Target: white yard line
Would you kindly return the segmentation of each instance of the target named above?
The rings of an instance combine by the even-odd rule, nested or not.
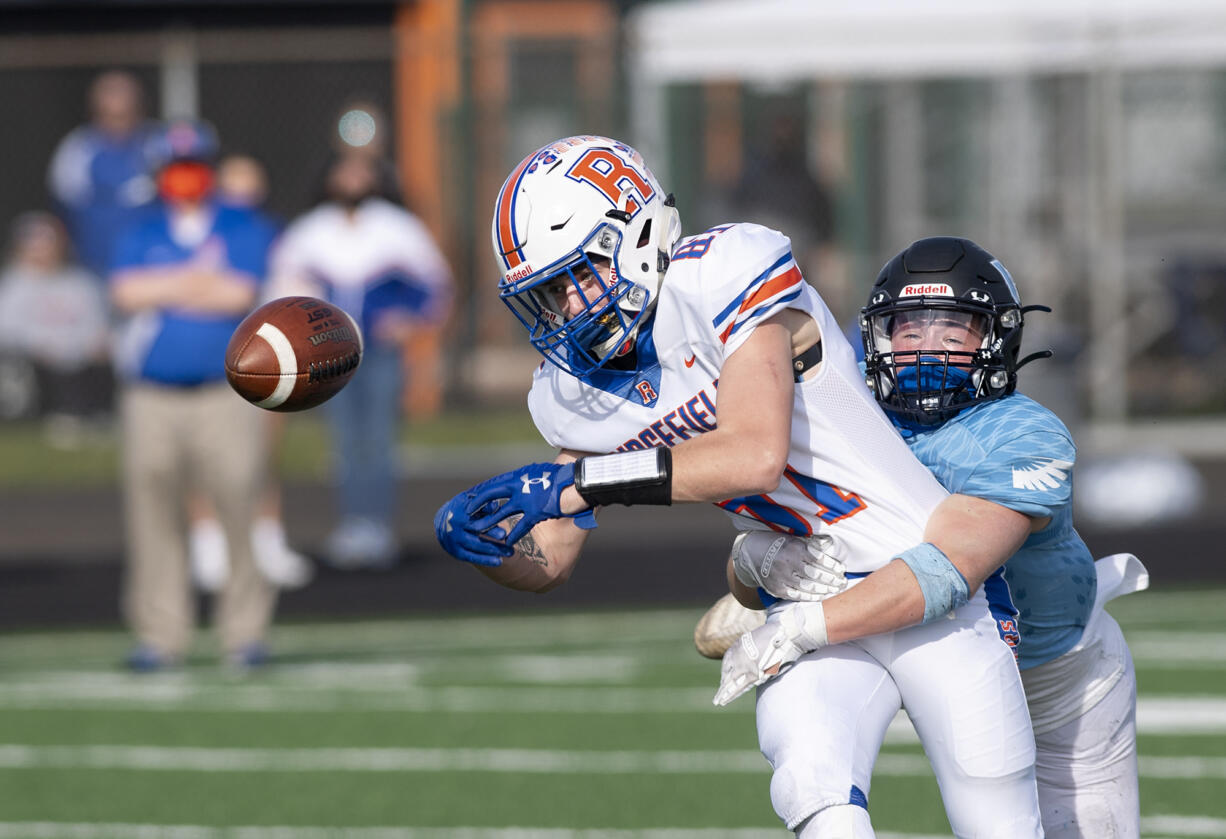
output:
[[[441,828],[396,826],[356,827],[276,826],[210,826],[183,824],[171,825],[122,823],[44,822],[0,822],[0,839],[778,839],[789,834],[781,828],[701,828],[578,829],[531,827],[445,827]],[[1142,835],[1146,836],[1219,837],[1226,835],[1226,819],[1177,816],[1154,816],[1141,818]],[[877,830],[878,839],[949,839],[948,834],[919,834]]]
[[[103,770],[230,772],[466,772],[621,775],[626,774],[745,774],[767,772],[767,764],[759,752],[746,750],[724,751],[586,751],[518,749],[432,748],[210,748],[103,745],[93,746],[32,746],[11,744],[0,746],[0,769],[77,768]]]
[[[273,631],[276,648],[322,654],[330,650],[350,651],[356,648],[390,649],[406,652],[461,649],[476,650],[498,650],[512,647],[565,648],[595,644],[627,645],[663,641],[689,645],[693,627],[704,610],[700,607],[688,609],[545,614],[411,618],[392,620],[277,625]],[[11,636],[21,647],[12,654],[37,660],[51,654],[60,655],[67,649],[94,651],[122,650],[124,635],[114,632],[34,632]]]
[[[393,620],[278,625],[274,630],[274,642],[279,650],[325,655],[330,651],[348,652],[356,648],[388,648],[406,654],[451,650],[556,649],[594,645],[618,647],[646,643],[670,643],[688,646],[693,626],[704,610],[702,606],[686,608],[578,613],[543,613],[409,618]],[[1197,614],[1196,604],[1203,603],[1207,614],[1213,614],[1226,594],[1226,588],[1174,594],[1143,593],[1144,609],[1128,609],[1125,633],[1137,658],[1159,667],[1173,655],[1182,660],[1224,660],[1219,633],[1208,627],[1192,631],[1181,630],[1189,614]],[[24,632],[10,637],[15,643],[0,660],[38,662],[63,655],[66,648],[76,655],[110,655],[121,649],[125,638],[120,632]]]
[[[712,687],[578,687],[562,684],[546,687],[427,687],[415,684],[416,670],[409,666],[384,663],[376,666],[311,664],[286,670],[258,683],[227,684],[204,680],[184,673],[152,678],[133,677],[111,671],[71,672],[0,681],[0,710],[76,709],[267,712],[333,712],[339,710],[475,713],[749,713],[753,702],[743,699],[727,710],[711,705]],[[1141,734],[1226,734],[1226,698],[1207,696],[1142,696],[1138,702],[1138,729]],[[521,664],[543,682],[560,679],[570,658],[531,657]],[[915,740],[909,724],[902,716],[891,727],[890,737],[893,742]],[[610,671],[623,672],[633,664],[617,656],[603,662]],[[594,677],[601,667],[592,667],[586,674]]]
[[[1226,734],[1226,698],[1205,696],[1140,696],[1137,705],[1137,723],[1138,733],[1144,735],[1161,734],[1165,735],[1188,734]]]
[[[719,712],[734,713],[711,705],[714,688],[535,687],[436,687],[404,686],[396,688],[354,684],[348,690],[302,683],[230,685],[207,684],[189,679],[145,680],[122,677],[71,678],[0,685],[0,709],[78,709],[85,708],[181,711],[185,710],[278,712],[287,711],[332,713],[339,710],[476,713],[593,713],[616,714]],[[740,711],[752,711],[752,703],[746,701]]]
[[[781,828],[651,828],[636,830],[590,829],[586,830],[534,827],[443,827],[324,827],[302,826],[249,826],[215,827],[195,825],[168,825],[112,823],[103,824],[46,822],[0,822],[0,839],[724,839],[779,839],[790,834]],[[917,834],[879,834],[880,839],[947,839],[947,837],[924,837]]]
[[[1135,664],[1140,667],[1163,668],[1187,667],[1219,669],[1226,665],[1226,650],[1220,642],[1221,633],[1145,630],[1128,632],[1126,637]]]
[[[1207,817],[1172,815],[1142,816],[1141,821],[1142,834],[1147,836],[1156,835],[1187,837],[1208,837],[1215,839],[1226,836],[1226,819]]]
[[[701,828],[581,829],[530,827],[325,827],[303,826],[241,826],[223,827],[118,823],[0,822],[0,839],[778,839],[792,835],[782,828]],[[877,839],[949,839],[948,834],[924,834],[877,831]]]
[[[608,775],[737,774],[765,775],[769,769],[760,752],[748,750],[640,750],[594,751],[527,749],[431,748],[229,748],[108,745],[78,746],[37,746],[0,743],[0,768],[13,770],[52,769],[225,772],[469,772]],[[1169,779],[1226,779],[1226,758],[1202,757],[1140,757],[1141,777]],[[881,754],[875,767],[875,774],[906,777],[927,776],[931,771],[923,755]]]

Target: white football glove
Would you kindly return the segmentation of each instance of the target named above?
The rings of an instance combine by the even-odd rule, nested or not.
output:
[[[713,700],[715,705],[724,706],[756,686],[763,684],[783,673],[803,655],[827,645],[827,634],[823,608],[820,602],[787,603],[773,609],[767,622],[760,627],[742,635],[725,653],[721,669],[721,682]]]
[[[834,554],[834,541],[828,534],[805,538],[768,531],[755,530],[740,533],[733,542],[732,559],[737,580],[751,588],[761,588],[775,598],[792,601],[819,601],[838,593],[847,586],[844,565]]]

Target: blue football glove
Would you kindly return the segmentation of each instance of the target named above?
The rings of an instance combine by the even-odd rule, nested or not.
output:
[[[572,515],[560,512],[561,491],[574,482],[574,464],[531,464],[489,479],[457,495],[439,509],[434,520],[436,536],[446,551],[460,560],[487,566],[499,566],[502,559],[514,553],[514,545],[536,524],[547,519],[571,517],[580,528],[591,529],[597,525],[591,508]],[[497,524],[514,515],[523,515],[509,534]]]
[[[510,516],[518,514],[523,516],[505,537],[505,545],[512,546],[537,524],[544,520],[569,517],[582,529],[596,528],[595,512],[590,508],[575,514],[564,514],[560,508],[560,497],[564,489],[574,483],[574,462],[565,464],[547,463],[534,463],[493,478],[474,488],[474,496],[468,507],[472,529],[483,532]]]
[[[483,566],[500,566],[503,558],[511,556],[514,550],[504,542],[505,533],[501,527],[491,527],[487,533],[472,528],[467,508],[474,495],[472,488],[455,496],[438,510],[434,518],[435,533],[440,544],[447,552],[458,559]]]

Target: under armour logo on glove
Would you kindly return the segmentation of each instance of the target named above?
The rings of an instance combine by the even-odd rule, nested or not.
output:
[[[506,536],[506,545],[513,545],[541,521],[554,518],[573,518],[577,526],[589,530],[596,526],[594,513],[589,509],[573,514],[562,513],[560,506],[562,491],[574,484],[575,464],[571,462],[566,464],[546,463],[530,464],[488,480],[475,490],[474,497],[469,505],[473,528],[483,530],[517,513],[522,517]],[[479,511],[488,505],[492,512],[482,516]]]
[[[551,485],[550,479],[548,475],[544,474],[536,478],[532,478],[525,474],[520,477],[522,477],[523,485],[522,491],[525,495],[531,493],[533,485],[540,485],[543,490],[549,490]]]

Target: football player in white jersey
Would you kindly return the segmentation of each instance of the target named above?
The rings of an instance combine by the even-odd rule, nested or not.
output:
[[[1034,749],[1022,686],[1009,647],[1001,640],[979,583],[1027,538],[1021,522],[985,533],[976,526],[983,501],[946,493],[909,450],[865,387],[852,350],[822,300],[797,269],[786,236],[752,224],[727,224],[682,240],[677,212],[636,151],[607,137],[580,136],[558,140],[529,155],[512,171],[498,196],[493,223],[494,250],[502,271],[499,293],[547,361],[537,370],[528,402],[539,431],[560,452],[554,464],[531,464],[490,479],[447,501],[435,516],[435,532],[445,550],[512,588],[545,591],[566,580],[603,504],[719,503],[739,530],[775,530],[832,540],[851,580],[848,589],[821,604],[786,604],[771,619],[782,624],[802,613],[804,641],[824,643],[759,692],[757,711],[760,744],[774,770],[770,793],[777,813],[800,837],[873,837],[867,804],[872,768],[888,724],[904,703],[932,762],[954,833],[960,837],[1041,837],[1033,767]]]
[[[969,239],[933,237],[916,241],[889,261],[880,273],[861,316],[867,381],[911,448],[947,489],[994,502],[993,516],[1006,521],[1021,515],[1038,526],[1005,567],[986,582],[1003,638],[1016,647],[1036,738],[1038,788],[1047,839],[1088,839],[1139,836],[1138,786],[1135,732],[1136,682],[1130,654],[1119,626],[1102,608],[1111,598],[1147,587],[1149,574],[1134,556],[1121,554],[1095,561],[1072,525],[1072,469],[1076,451],[1066,427],[1049,410],[1015,391],[1017,368],[1040,352],[1018,362],[1024,312],[1045,307],[1021,307],[1013,280],[1001,263]],[[740,601],[754,605],[756,588],[798,601],[829,592],[807,592],[802,582],[826,569],[814,542],[773,534],[764,538],[739,540],[732,563]],[[720,650],[711,623],[727,626],[762,623],[724,604],[695,639],[712,658]],[[737,668],[748,668],[755,683],[759,670],[736,646],[726,642]],[[764,573],[754,574],[772,548],[777,558]],[[784,647],[797,657],[807,645],[795,638]],[[752,629],[763,647],[775,628]]]

